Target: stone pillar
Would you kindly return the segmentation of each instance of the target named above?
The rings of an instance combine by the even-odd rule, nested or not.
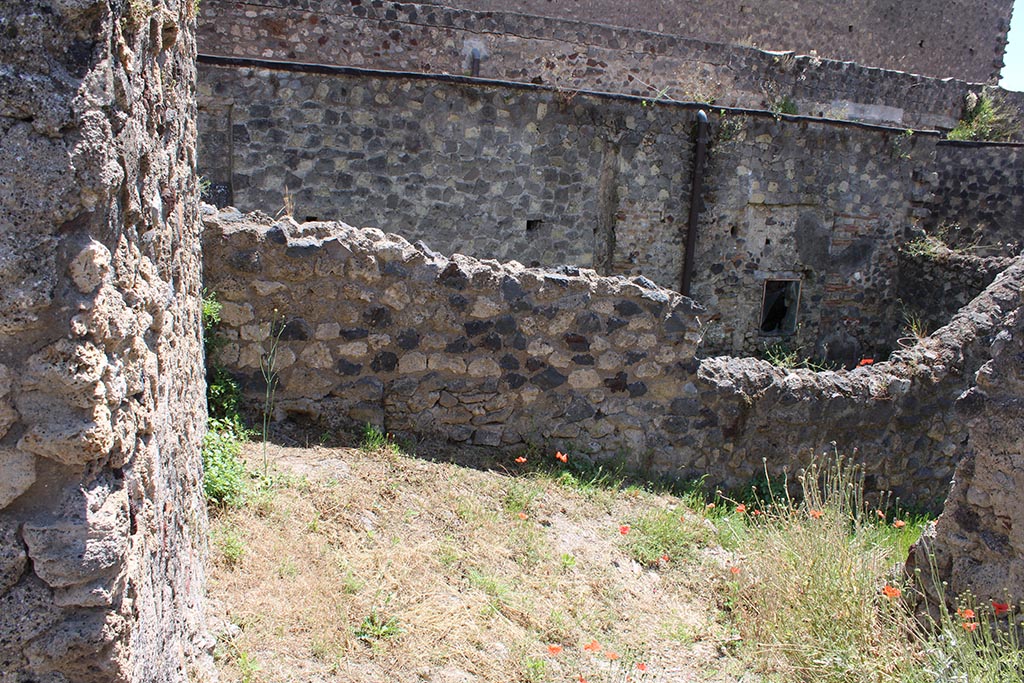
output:
[[[194,0],[0,0],[0,679],[0,683],[52,682],[173,681],[208,677],[195,643],[201,642],[205,523],[199,452],[205,412],[200,325],[200,271],[195,164]]]

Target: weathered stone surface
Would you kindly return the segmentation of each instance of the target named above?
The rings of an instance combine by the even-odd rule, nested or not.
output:
[[[33,2],[5,3],[0,16],[0,187],[0,509],[0,679],[5,683],[173,682],[208,679],[207,656],[196,647],[205,626],[202,607],[205,512],[200,484],[199,448],[204,422],[195,133],[194,9],[192,0],[156,0],[151,3],[72,0]]]
[[[375,383],[369,395],[356,385],[341,383],[318,413],[326,422],[349,425],[373,418],[393,428],[436,433],[451,439],[506,446],[549,438],[557,449],[571,440],[606,458],[626,453],[632,465],[682,477],[707,475],[711,483],[739,487],[762,472],[765,457],[770,471],[792,470],[834,441],[843,452],[858,451],[874,488],[894,491],[904,502],[935,507],[944,497],[956,462],[964,455],[963,420],[953,412],[953,398],[969,388],[971,377],[992,355],[986,339],[1003,331],[1024,283],[1024,259],[1019,258],[943,328],[914,347],[865,367],[838,371],[782,370],[756,358],[696,357],[702,311],[690,300],[640,278],[602,277],[589,270],[566,268],[554,271],[430,253],[414,297],[401,309],[374,314],[377,346],[360,348],[358,357],[334,357],[334,363]],[[271,220],[207,213],[205,235],[207,285],[216,290],[223,281],[227,300],[253,305],[256,321],[273,313],[245,275],[222,256],[244,244],[258,251],[266,274],[280,276],[281,292],[295,292],[283,305],[315,326],[342,316],[341,326],[365,320],[365,303],[406,276],[389,266],[391,260],[425,261],[428,255],[374,230],[358,230],[342,224],[315,224],[321,250],[350,253],[348,261],[325,269],[332,278],[348,278],[345,297],[324,303],[301,295],[317,282],[278,267],[289,240],[308,237],[311,226],[279,224],[279,233]],[[309,341],[289,341],[299,361],[282,372],[281,401],[313,400],[299,379]],[[381,266],[372,278],[349,264],[372,260]],[[423,351],[405,349],[415,328]],[[501,346],[480,343],[492,333],[502,338]],[[270,234],[284,234],[284,245],[269,238]],[[517,310],[516,303],[528,299],[536,303]],[[256,404],[263,396],[250,391],[248,399]],[[586,336],[573,327],[579,322],[589,330]]]
[[[951,600],[968,591],[981,603],[992,600],[1017,604],[1024,600],[1024,516],[1019,493],[1024,485],[1024,306],[1018,306],[1007,318],[1006,328],[992,341],[992,357],[977,371],[975,384],[957,400],[957,412],[966,424],[968,439],[965,456],[957,466],[951,491],[932,532],[911,551],[910,566],[920,568],[926,577],[925,585],[940,581],[947,581],[947,597]],[[1024,303],[1024,297],[1018,292],[1018,304]],[[933,567],[938,575],[928,576]]]

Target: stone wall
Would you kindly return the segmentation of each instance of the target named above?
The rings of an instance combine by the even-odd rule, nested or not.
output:
[[[277,211],[287,204],[298,218],[329,217],[343,210],[352,220],[425,241],[432,249],[550,266],[567,263],[609,274],[641,274],[665,287],[679,288],[693,162],[695,110],[691,107],[648,103],[629,97],[562,93],[535,86],[463,82],[458,79],[252,63],[200,65],[201,118],[200,169],[223,200],[245,210]],[[927,208],[936,136],[861,125],[773,116],[763,112],[714,110],[693,290],[714,312],[707,344],[717,352],[755,353],[770,341],[757,332],[766,279],[802,280],[800,326],[790,342],[820,356],[849,361],[893,347],[896,333],[892,312],[897,242]]]
[[[1024,147],[1014,145],[944,141],[936,148],[936,166],[938,181],[935,191],[937,201],[925,226],[929,233],[938,235],[952,247],[971,250],[981,247],[981,253],[1018,253],[1024,244]]]
[[[1024,260],[1018,259],[994,284],[932,337],[875,365],[839,372],[785,371],[755,359],[701,358],[702,307],[643,278],[605,277],[571,267],[547,270],[457,256],[450,259],[374,229],[355,229],[339,223],[297,223],[209,208],[204,220],[204,280],[224,304],[222,333],[228,341],[219,360],[240,378],[251,406],[260,404],[264,386],[259,363],[279,334],[277,416],[303,415],[337,427],[372,422],[394,432],[440,435],[449,439],[515,449],[535,444],[599,458],[619,458],[642,472],[688,478],[708,474],[710,484],[742,485],[760,473],[765,459],[772,472],[794,468],[833,441],[865,462],[871,487],[894,490],[906,502],[933,504],[942,500],[967,436],[951,408],[988,355],[989,339],[998,332],[1024,281]]]
[[[205,511],[200,484],[199,444],[205,419],[199,312],[199,245],[195,170],[194,5],[191,0],[164,0],[151,4],[87,0],[47,1],[6,2],[0,18],[0,241],[0,597],[0,680],[4,683],[210,680],[197,653],[203,625]]]
[[[508,13],[506,5],[486,12],[375,0],[359,3],[320,0],[300,3],[278,0],[239,3],[228,0],[207,0],[202,6],[198,39],[202,54],[428,73],[472,74],[474,53],[480,58],[477,74],[481,77],[551,85],[568,91],[589,90],[691,101],[711,101],[720,106],[759,109],[778,107],[788,100],[801,114],[884,123],[909,128],[952,128],[962,113],[965,95],[979,86],[947,77],[955,73],[937,73],[942,79],[863,66],[855,63],[787,53],[771,53],[752,47],[722,44],[713,34],[689,35],[689,25],[679,36],[555,18]],[[1004,93],[1008,102],[1024,107],[1024,99],[1014,93]],[[799,46],[779,43],[776,49],[793,50]],[[788,21],[774,25],[779,28],[801,23]],[[650,16],[649,6],[637,15]]]
[[[996,78],[1001,67],[1013,0],[988,0],[968,3],[963,0],[866,0],[837,4],[794,0],[721,0],[711,3],[694,0],[592,0],[584,3],[571,0],[451,0],[448,4],[484,11],[513,11],[552,17],[569,17],[595,23],[635,27],[688,36],[713,37],[717,42],[751,44],[774,50],[794,50],[809,55],[813,50],[824,57],[940,77],[955,77],[981,82]]]
[[[989,601],[1019,605],[1024,599],[1024,520],[1018,494],[1024,484],[1024,421],[1024,300],[1021,289],[1007,293],[1006,318],[1002,331],[988,338],[991,358],[976,372],[974,385],[956,401],[957,416],[964,424],[969,437],[965,454],[957,467],[951,491],[938,520],[911,553],[910,566],[920,568],[926,577],[925,585],[930,586],[946,580],[945,597],[951,601],[969,592],[979,605],[986,606]]]

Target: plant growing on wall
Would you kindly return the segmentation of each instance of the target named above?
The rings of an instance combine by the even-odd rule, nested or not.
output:
[[[972,141],[1010,141],[1020,137],[1021,129],[1021,122],[1016,114],[996,95],[984,92],[979,94],[971,92],[966,96],[963,114],[957,126],[948,132],[947,138],[951,140]]]

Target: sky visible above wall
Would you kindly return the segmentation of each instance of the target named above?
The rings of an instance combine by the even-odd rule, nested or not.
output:
[[[1010,28],[1008,34],[1008,43],[1004,57],[1004,66],[1002,70],[1000,85],[1006,89],[1016,91],[1024,91],[1024,4],[1015,3],[1014,10],[1012,15]]]

